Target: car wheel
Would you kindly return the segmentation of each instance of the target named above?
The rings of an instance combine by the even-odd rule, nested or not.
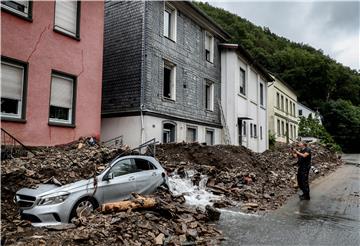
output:
[[[88,198],[84,198],[78,201],[73,208],[70,215],[69,222],[71,222],[71,219],[75,217],[80,217],[85,216],[85,217],[91,214],[98,206],[97,202],[93,198],[87,197]]]

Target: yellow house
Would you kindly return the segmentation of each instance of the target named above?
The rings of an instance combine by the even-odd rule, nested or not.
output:
[[[275,134],[276,138],[276,141],[283,142],[292,142],[296,140],[298,136],[298,128],[297,105],[297,94],[295,90],[289,85],[285,82],[273,76],[275,82],[268,84],[268,116],[269,130],[271,134]]]

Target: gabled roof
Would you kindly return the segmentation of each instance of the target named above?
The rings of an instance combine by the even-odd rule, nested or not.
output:
[[[269,74],[276,80],[280,81],[282,83],[290,90],[298,97],[299,97],[299,93],[291,86],[287,83],[278,77],[277,77],[272,73]]]
[[[269,74],[269,72],[258,63],[250,54],[244,47],[238,44],[221,43],[220,46],[221,47],[225,49],[234,49],[240,55],[252,66],[266,79],[266,82],[270,82],[274,81],[273,77]]]
[[[229,34],[219,25],[206,14],[192,3],[191,1],[169,1],[175,8],[180,9],[182,13],[195,21],[202,27],[212,33],[212,34],[217,36],[224,41],[226,41],[230,39],[231,38],[230,34]]]

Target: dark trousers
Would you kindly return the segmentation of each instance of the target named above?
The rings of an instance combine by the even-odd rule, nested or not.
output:
[[[298,168],[297,179],[299,188],[302,190],[304,196],[306,197],[310,197],[309,180],[309,176],[310,166],[301,166]]]

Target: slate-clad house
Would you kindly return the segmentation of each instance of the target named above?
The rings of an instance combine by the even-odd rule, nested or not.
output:
[[[158,1],[128,2],[105,2],[105,26],[104,49],[102,115],[101,139],[106,140],[122,135],[124,143],[135,146],[147,140],[154,138],[161,142],[205,142],[209,144],[218,144],[222,142],[222,129],[219,104],[221,95],[220,51],[217,45],[229,39],[229,35],[190,2],[166,2]]]

